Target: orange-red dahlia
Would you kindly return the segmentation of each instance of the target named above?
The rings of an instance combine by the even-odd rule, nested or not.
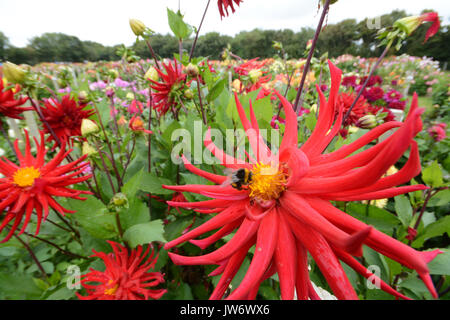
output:
[[[367,114],[369,110],[369,106],[364,98],[360,97],[353,108],[343,125],[345,127],[356,124],[360,118]],[[337,115],[340,109],[343,109],[344,115],[348,111],[356,97],[356,94],[339,93],[337,98],[337,102],[336,115]]]
[[[17,139],[14,146],[20,164],[16,165],[4,157],[0,161],[0,173],[5,177],[0,179],[0,212],[6,212],[0,227],[0,232],[12,221],[12,225],[8,234],[2,242],[8,241],[25,217],[19,234],[24,233],[34,210],[37,216],[37,225],[35,234],[39,233],[41,222],[47,218],[50,207],[62,214],[76,212],[63,208],[53,197],[67,197],[82,200],[81,194],[90,194],[90,192],[71,189],[68,186],[82,182],[88,179],[93,175],[81,175],[89,164],[83,161],[86,155],[68,164],[60,165],[63,160],[71,151],[65,151],[64,145],[53,159],[45,164],[45,156],[48,150],[45,150],[44,133],[40,131],[41,143],[34,139],[37,151],[36,157],[32,156],[28,132],[25,131],[25,154],[21,154]]]
[[[94,114],[95,110],[84,110],[88,105],[84,103],[79,103],[68,95],[62,97],[60,102],[53,99],[46,100],[44,106],[42,107],[42,111],[44,118],[55,133],[60,141],[71,144],[72,140],[71,138],[81,136],[81,126],[82,120],[88,118]],[[49,133],[48,128],[44,125],[43,127],[44,133]],[[53,136],[49,135],[47,141],[55,140]]]
[[[180,67],[176,61],[173,64],[169,63],[167,65],[163,63],[164,68],[166,71],[165,75],[160,69],[156,69],[162,81],[158,82],[148,79],[153,85],[149,86],[156,91],[152,93],[153,101],[153,108],[159,112],[161,116],[162,115],[166,114],[170,109],[178,104],[177,95],[180,95],[184,86],[184,81],[186,77],[186,74],[182,73],[181,65]]]
[[[225,293],[251,247],[255,245],[252,261],[240,285],[233,290],[227,299],[254,299],[262,281],[278,272],[282,299],[293,299],[295,289],[300,300],[315,297],[308,274],[307,252],[311,254],[338,299],[358,299],[339,261],[343,261],[365,277],[376,278],[352,256],[361,256],[363,244],[416,271],[429,289],[433,296],[437,296],[426,264],[440,251],[419,252],[354,218],[332,205],[331,200],[341,201],[368,200],[386,198],[417,190],[428,189],[423,185],[396,186],[405,183],[421,171],[417,143],[412,139],[422,128],[420,117],[423,110],[418,108],[415,94],[409,114],[404,123],[393,121],[378,126],[354,142],[330,153],[323,153],[342,125],[343,107],[336,102],[342,72],[329,61],[332,83],[328,102],[317,85],[321,106],[317,124],[309,139],[298,149],[298,137],[297,117],[291,105],[283,96],[276,92],[284,108],[286,119],[284,136],[278,152],[272,154],[260,134],[255,115],[250,105],[250,121],[246,116],[243,108],[236,96],[237,109],[254,155],[249,157],[250,163],[239,160],[225,153],[215,146],[208,131],[204,141],[206,146],[224,166],[233,169],[247,169],[253,174],[250,182],[241,190],[225,184],[227,177],[206,172],[193,166],[184,158],[185,165],[188,170],[217,184],[205,185],[163,186],[168,189],[180,192],[194,192],[214,199],[200,202],[168,202],[169,205],[195,209],[206,214],[218,213],[205,223],[165,245],[165,250],[188,241],[204,249],[236,229],[235,235],[222,247],[205,255],[188,257],[169,253],[173,263],[181,265],[214,264],[219,266],[211,275],[222,275],[210,299],[221,299]],[[400,171],[387,177],[382,177],[409,147],[410,158]],[[389,138],[359,153],[352,154],[392,128],[399,128]],[[378,278],[382,290],[401,298],[407,299]],[[217,229],[213,235],[199,240],[194,238]],[[335,120],[336,109],[339,115]]]
[[[221,18],[221,19],[226,16],[228,16],[228,8],[231,8],[233,14],[235,11],[235,10],[233,2],[238,6],[244,0],[218,0],[218,7]]]
[[[150,255],[144,263],[142,263],[150,250],[150,245],[142,255],[143,247],[140,245],[129,254],[127,249],[121,245],[112,241],[107,241],[113,249],[113,253],[107,254],[103,252],[97,252],[93,249],[94,255],[91,256],[103,259],[106,269],[104,272],[98,271],[91,268],[89,273],[83,276],[81,282],[82,286],[86,289],[88,296],[83,296],[77,293],[78,298],[82,300],[138,300],[159,299],[168,291],[165,289],[149,289],[164,282],[163,274],[156,272],[148,272],[157,263],[157,257],[153,258],[154,253],[153,249]]]
[[[4,90],[4,85],[0,78],[0,115],[11,118],[18,119],[24,119],[20,115],[22,112],[32,110],[32,107],[19,107],[27,101],[27,97],[22,97],[17,100],[14,97],[14,95],[20,92],[20,85],[16,84],[15,89],[12,88],[8,90]]]

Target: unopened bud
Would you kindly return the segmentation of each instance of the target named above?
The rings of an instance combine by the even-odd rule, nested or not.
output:
[[[377,120],[375,115],[365,115],[358,120],[358,126],[365,129],[371,129],[377,126]]]
[[[112,203],[116,206],[125,206],[128,202],[128,200],[125,194],[121,193],[117,193],[113,196],[112,201]]]
[[[308,50],[310,50],[312,46],[313,41],[311,40],[313,39],[311,39],[307,41],[306,48]]]
[[[3,73],[6,78],[8,82],[16,84],[21,84],[24,82],[26,74],[24,70],[22,68],[15,64],[7,61],[3,65]]]
[[[87,141],[84,141],[82,147],[82,154],[85,155],[91,156],[96,154],[98,153],[96,149],[91,146]]]
[[[256,83],[262,75],[262,71],[260,70],[252,69],[254,70],[250,70],[248,74],[249,74],[250,78],[253,83]]]
[[[81,133],[83,137],[86,137],[92,134],[94,134],[98,132],[99,130],[99,128],[97,124],[93,121],[89,119],[83,119],[81,125]]]
[[[282,43],[275,41],[273,41],[273,43],[272,47],[276,50],[282,50]]]
[[[185,70],[185,72],[188,76],[193,77],[197,77],[199,73],[199,68],[195,65],[191,63],[189,63]]]
[[[145,24],[141,21],[136,19],[130,19],[129,22],[131,28],[133,32],[136,36],[143,36],[146,29],[146,28]]]
[[[409,35],[413,32],[421,25],[422,21],[420,17],[421,16],[408,16],[395,21],[393,26],[403,31],[408,35]]]
[[[189,89],[188,89],[184,91],[184,97],[188,99],[192,99],[194,97],[193,92]]]
[[[305,66],[306,60],[303,60],[301,61],[296,62],[294,67],[296,68],[294,69],[300,69],[304,64]]]
[[[78,99],[80,103],[85,103],[89,102],[89,100],[88,93],[85,91],[80,91],[78,95]]]
[[[154,67],[150,67],[146,73],[144,77],[146,78],[144,79],[149,79],[156,82],[157,81],[159,80],[159,76],[157,71]]]

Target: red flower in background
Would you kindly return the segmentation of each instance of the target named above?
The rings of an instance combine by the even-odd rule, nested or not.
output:
[[[237,74],[245,76],[247,76],[251,70],[254,70],[263,68],[267,62],[268,61],[258,61],[259,58],[254,58],[245,62],[240,65],[235,67],[234,70]]]
[[[367,114],[369,106],[366,100],[361,96],[353,108],[343,125],[345,127],[356,124],[360,118]],[[336,102],[337,106],[336,111],[336,117],[339,111],[342,108],[344,115],[345,115],[351,106],[356,97],[355,93],[339,93]]]
[[[84,110],[88,105],[83,103],[79,103],[68,95],[62,97],[60,102],[53,99],[46,100],[42,110],[43,116],[58,138],[61,143],[65,143],[72,144],[72,139],[70,138],[81,136],[81,126],[82,120],[88,118],[94,114],[95,110]],[[44,133],[50,133],[49,129],[44,125],[43,127]],[[55,140],[53,136],[49,135],[47,141]]]
[[[395,116],[388,108],[381,106],[376,106],[368,105],[368,112],[373,115],[375,115],[381,111],[383,113],[387,113],[387,114],[384,119],[384,122],[394,121],[395,120]]]
[[[177,105],[176,95],[178,90],[182,89],[184,86],[184,81],[187,75],[182,72],[181,68],[176,61],[172,64],[170,63],[166,65],[163,62],[163,66],[166,71],[165,75],[160,69],[156,69],[159,75],[163,82],[157,82],[153,80],[147,79],[154,85],[150,85],[151,88],[157,92],[152,92],[153,102],[154,103],[153,108],[156,110],[162,115],[166,114],[169,109]]]
[[[342,85],[348,87],[348,86],[355,87],[356,85],[357,78],[354,74],[353,76],[348,76],[344,77],[342,81]]]
[[[86,200],[79,195],[83,194],[90,194],[90,192],[71,189],[67,187],[88,180],[92,175],[81,176],[89,163],[83,161],[87,156],[83,156],[77,160],[63,165],[59,165],[72,150],[66,152],[64,143],[57,155],[47,163],[45,163],[45,156],[47,152],[45,148],[43,131],[41,133],[41,145],[34,139],[37,151],[36,157],[32,157],[29,135],[25,130],[26,141],[25,148],[25,155],[20,152],[17,139],[15,143],[15,150],[18,156],[20,164],[16,165],[4,157],[0,162],[0,173],[6,177],[0,179],[0,212],[7,211],[0,227],[0,232],[12,221],[12,225],[8,234],[2,242],[8,241],[25,216],[19,235],[24,232],[35,210],[37,217],[37,225],[35,235],[39,233],[41,222],[47,218],[50,207],[62,214],[75,212],[64,208],[54,200],[54,196],[65,197],[81,200]]]
[[[445,123],[442,123],[435,125],[427,130],[427,131],[432,138],[437,142],[438,142],[446,138],[446,130],[445,130],[447,126]]]
[[[145,262],[143,262],[150,250],[150,245],[144,253],[141,245],[134,249],[129,254],[127,249],[121,245],[112,241],[107,241],[113,249],[113,253],[107,254],[103,252],[97,252],[93,249],[94,255],[91,257],[97,257],[103,260],[106,267],[104,272],[98,271],[90,268],[90,272],[83,276],[81,282],[82,286],[86,289],[88,296],[83,296],[76,292],[79,299],[84,300],[138,300],[159,299],[168,291],[165,289],[150,289],[164,282],[163,274],[156,272],[147,272],[154,267],[157,261],[157,257],[153,258],[154,252],[152,252]]]
[[[375,101],[383,98],[384,92],[382,88],[377,86],[376,87],[372,87],[369,89],[364,91],[363,94],[363,95],[368,101],[373,102]]]
[[[233,14],[235,11],[235,10],[233,2],[238,6],[244,0],[218,0],[218,7],[221,18],[225,17],[225,15],[228,16],[228,8],[231,8]]]
[[[178,265],[214,264],[219,266],[210,275],[222,275],[210,299],[221,299],[225,293],[251,247],[256,245],[251,263],[240,285],[233,290],[227,299],[254,299],[262,281],[278,272],[282,299],[293,299],[295,289],[300,300],[314,297],[308,271],[307,252],[311,254],[338,299],[358,299],[339,261],[340,259],[365,277],[375,277],[352,256],[362,256],[362,243],[417,272],[433,295],[437,296],[426,264],[437,255],[439,251],[422,253],[376,230],[333,206],[330,201],[351,201],[379,199],[428,188],[422,185],[395,186],[405,183],[421,171],[417,143],[412,139],[422,128],[420,114],[424,111],[417,108],[417,98],[415,94],[409,115],[404,123],[394,121],[380,125],[352,143],[330,153],[322,154],[342,126],[343,108],[336,101],[342,72],[330,63],[332,83],[328,102],[318,87],[321,109],[316,127],[308,140],[298,149],[298,136],[297,117],[289,101],[276,92],[283,105],[286,117],[285,133],[277,155],[273,155],[260,135],[255,115],[250,104],[250,120],[246,117],[244,109],[235,95],[238,112],[255,157],[249,156],[250,163],[232,157],[215,146],[208,131],[205,138],[205,145],[221,162],[224,166],[233,169],[246,169],[252,173],[252,180],[241,190],[225,184],[228,177],[207,172],[195,167],[184,158],[185,165],[188,170],[217,184],[205,185],[163,186],[168,189],[180,192],[194,192],[214,199],[200,202],[167,202],[172,206],[191,208],[207,214],[218,213],[203,224],[165,245],[166,250],[188,241],[204,249],[237,229],[231,240],[218,249],[202,256],[185,256],[169,253],[173,262]],[[403,168],[395,174],[383,178],[385,173],[402,155],[409,147],[411,151],[409,159]],[[357,154],[352,154],[377,138],[386,131],[398,127],[397,131],[385,140]],[[397,297],[406,298],[378,278],[382,289]],[[198,241],[194,239],[213,230],[217,230],[214,234]],[[337,108],[338,116],[334,122]]]
[[[2,80],[0,78],[0,115],[11,118],[18,119],[24,119],[20,114],[25,111],[33,110],[33,107],[19,107],[22,105],[29,99],[25,97],[15,100],[14,95],[20,92],[20,85],[17,84],[14,89],[4,90],[5,88]]]

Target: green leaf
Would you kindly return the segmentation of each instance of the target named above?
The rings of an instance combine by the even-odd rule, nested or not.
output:
[[[219,79],[213,86],[212,88],[208,93],[206,97],[207,101],[210,102],[214,100],[221,94],[225,87],[227,83],[227,79],[225,78],[221,79]]]
[[[140,187],[143,176],[144,169],[142,169],[139,171],[125,183],[122,189],[122,192],[126,195],[128,199],[133,199]]]
[[[139,198],[135,196],[131,201],[129,209],[120,211],[119,214],[121,223],[123,228],[127,229],[135,225],[144,223],[149,222],[150,218],[149,212],[148,205]]]
[[[147,244],[156,241],[167,242],[163,235],[164,233],[163,220],[153,220],[153,221],[145,223],[135,225],[127,229],[124,234],[124,238],[133,248],[137,246]]]
[[[422,171],[422,178],[423,180],[426,184],[435,188],[439,187],[443,185],[443,178],[442,171],[436,159],[433,163]]]
[[[184,39],[189,37],[193,31],[191,26],[190,26],[183,21],[183,18],[180,13],[176,13],[168,8],[167,9],[168,19],[169,25],[172,31],[178,39]]]
[[[169,241],[170,241],[180,236],[183,230],[185,230],[188,226],[192,224],[193,220],[193,216],[189,216],[185,217],[178,218],[174,221],[169,223],[166,227],[165,234],[165,238]]]
[[[31,276],[23,274],[0,273],[0,285],[1,291],[4,296],[9,299],[37,299],[41,295],[42,291],[36,284]]]
[[[450,275],[450,249],[439,249],[444,252],[442,253],[437,255],[428,265],[430,272],[430,274],[443,275]]]
[[[154,175],[154,174],[146,172],[143,172],[143,176],[141,180],[140,189],[145,192],[148,192],[154,194],[169,194],[173,193],[173,191],[162,188],[162,185],[167,182],[165,182],[164,179],[159,178]]]
[[[377,229],[389,235],[392,235],[395,228],[400,224],[400,220],[396,216],[385,210],[371,205],[367,206],[366,204],[358,203],[348,203],[346,212],[361,221],[368,224],[373,226]]]
[[[450,204],[450,189],[446,189],[441,191],[440,191],[433,196],[428,203],[428,206],[435,206],[435,207],[439,206],[443,206],[448,204],[449,202]]]
[[[399,219],[405,227],[408,227],[411,222],[412,218],[412,210],[413,212],[409,199],[404,195],[399,195],[394,198],[395,202],[395,208],[397,215]]]
[[[430,238],[443,235],[446,231],[450,236],[450,215],[448,215],[428,225],[417,237],[412,244],[412,246],[417,248],[421,247],[424,241]]]
[[[74,219],[95,238],[99,238],[106,239],[111,238],[116,235],[116,224],[114,216],[110,213],[102,202],[90,194],[85,201],[82,201],[74,199],[68,199],[67,202],[70,209],[78,211],[73,214]]]

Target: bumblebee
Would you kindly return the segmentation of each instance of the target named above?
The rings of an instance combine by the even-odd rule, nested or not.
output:
[[[237,170],[228,172],[228,178],[225,182],[224,184],[226,185],[230,185],[234,188],[238,190],[242,190],[244,185],[245,186],[246,186],[250,184],[252,180],[252,172],[246,168],[242,168]]]

